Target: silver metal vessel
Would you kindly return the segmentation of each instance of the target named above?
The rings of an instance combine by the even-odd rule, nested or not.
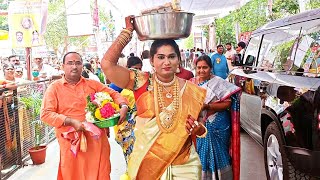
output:
[[[135,17],[133,22],[136,32],[138,36],[139,40],[143,41],[145,40],[168,39],[176,39],[185,38],[189,36],[191,31],[192,23],[194,14],[186,12],[163,12],[165,13],[148,14],[140,16]]]

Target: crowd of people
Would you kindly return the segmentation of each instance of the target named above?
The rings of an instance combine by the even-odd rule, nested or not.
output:
[[[118,125],[114,128],[116,135],[116,141],[123,147],[123,154],[127,163],[127,173],[121,178],[126,179],[239,179],[240,169],[239,100],[240,88],[230,83],[226,79],[233,63],[227,63],[234,60],[235,53],[240,53],[244,47],[242,42],[239,43],[237,49],[233,50],[230,43],[226,44],[227,51],[225,53],[223,44],[217,47],[217,53],[190,50],[184,51],[179,48],[175,41],[170,39],[156,40],[152,43],[150,50],[144,50],[140,57],[132,53],[127,58],[121,53],[126,45],[130,42],[134,29],[130,17],[126,17],[126,27],[116,39],[100,61],[92,62],[85,62],[77,52],[70,52],[64,55],[62,65],[64,72],[61,79],[53,82],[49,87],[45,94],[41,111],[41,120],[54,127],[55,127],[60,148],[60,160],[58,174],[58,179],[110,179],[111,166],[110,161],[110,146],[108,142],[109,128],[101,129],[102,136],[97,140],[84,129],[85,116],[86,96],[92,92],[107,91],[120,106],[120,119]],[[70,149],[72,144],[60,135],[71,129],[85,134],[87,140],[88,152],[80,152],[75,158]],[[102,82],[98,73],[104,74],[106,78]],[[127,114],[130,110],[129,119]],[[85,167],[96,167],[89,169]]]

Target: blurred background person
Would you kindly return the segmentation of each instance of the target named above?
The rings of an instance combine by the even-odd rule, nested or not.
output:
[[[82,76],[89,79],[95,80],[99,82],[100,82],[100,80],[97,75],[96,75],[93,73],[94,71],[91,64],[88,62],[87,62],[83,64],[83,67]]]
[[[217,76],[222,77],[220,78],[226,79],[229,73],[229,69],[228,67],[227,60],[224,54],[223,55],[224,49],[223,45],[218,45],[217,48],[217,53],[215,54],[211,57],[212,66],[212,73]]]
[[[138,70],[142,70],[143,68],[143,63],[139,57],[132,56],[134,57],[129,57],[127,63],[127,68],[129,68],[130,70],[130,68]],[[111,88],[119,92],[120,94],[123,89],[117,86],[113,83],[112,83],[108,86]]]
[[[56,64],[55,66],[54,64],[54,70],[55,68],[57,72],[58,70],[58,74],[62,76],[63,74],[64,76],[64,72],[61,68],[61,65],[60,64]]]
[[[226,48],[225,57],[227,58],[227,62],[229,70],[229,71],[233,69],[232,63],[232,59],[233,60],[236,53],[236,52],[233,48],[231,43],[226,43]]]
[[[127,59],[123,53],[121,53],[121,55],[119,59],[118,64],[119,65],[123,67],[127,67]]]
[[[23,68],[21,67],[16,67],[15,72],[15,78],[22,78],[23,76]]]
[[[39,70],[39,78],[41,79],[58,78],[62,76],[60,75],[59,75],[58,71],[51,66],[47,64],[44,63],[43,60],[42,56],[38,54],[34,55],[34,62],[38,68]]]
[[[150,59],[150,54],[149,50],[144,50],[142,53],[141,57],[143,65],[142,66],[142,71],[147,72],[151,72],[152,74],[153,70],[152,65],[151,66]]]
[[[31,80],[36,81],[40,80],[39,75],[39,69],[36,65],[35,67],[33,67],[32,71],[32,75],[33,79]]]

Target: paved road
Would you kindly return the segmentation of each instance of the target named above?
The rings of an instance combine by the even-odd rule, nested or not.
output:
[[[263,150],[261,146],[256,143],[253,139],[244,132],[242,132],[241,135],[241,180],[248,180],[255,179],[264,180],[266,179],[265,174],[263,160]],[[55,141],[48,146],[46,163],[36,166],[30,165],[23,168],[17,171],[14,175],[9,178],[11,180],[56,180],[57,171],[59,160],[59,148],[58,143]],[[111,134],[110,143],[112,149],[111,154],[111,162],[112,166],[111,179],[114,180],[119,180],[120,176],[125,172],[125,162],[123,156],[121,156],[122,152],[120,147],[114,140],[114,136],[115,135]],[[30,160],[29,164],[33,163]]]
[[[240,179],[243,180],[266,180],[265,170],[264,166],[263,147],[261,146],[255,141],[244,131],[242,132],[241,133],[241,164]]]

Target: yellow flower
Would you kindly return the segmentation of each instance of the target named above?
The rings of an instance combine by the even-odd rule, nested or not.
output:
[[[130,180],[130,178],[126,172],[125,174],[124,174],[120,176],[120,180]]]
[[[97,108],[95,112],[95,117],[99,120],[104,120],[104,119],[101,114],[100,111],[101,108]]]
[[[109,102],[111,101],[107,99],[105,101],[104,99],[101,105],[101,107],[102,107]]]
[[[114,111],[119,111],[120,110],[119,105],[114,103],[115,102],[111,102],[112,107],[116,110]]]

